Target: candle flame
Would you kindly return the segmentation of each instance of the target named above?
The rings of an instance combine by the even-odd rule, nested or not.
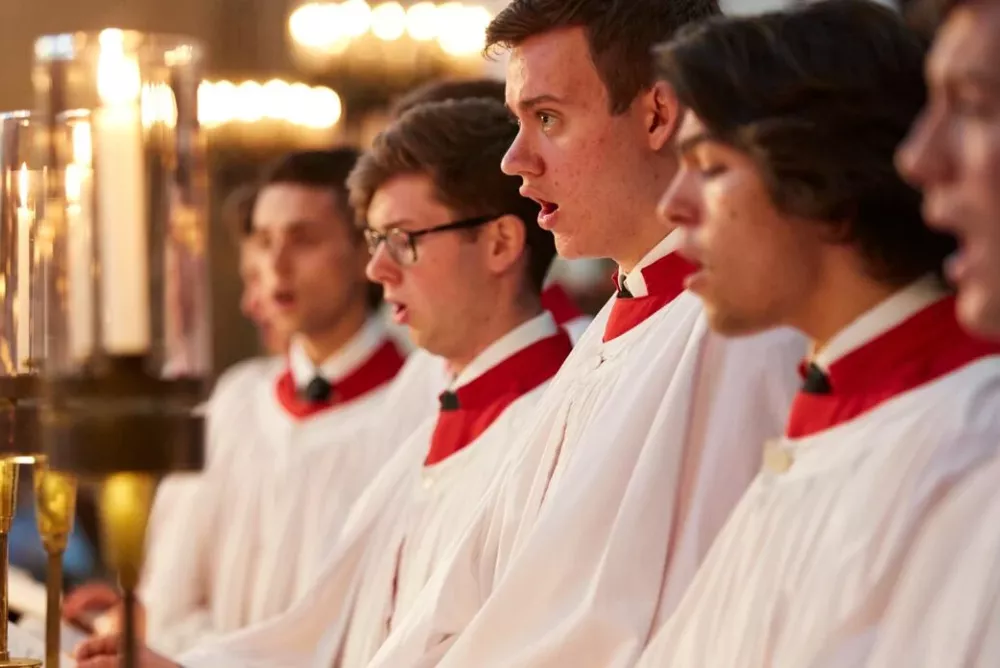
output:
[[[122,105],[134,103],[139,100],[141,89],[141,78],[139,65],[135,57],[126,53],[124,32],[117,29],[105,29],[99,36],[100,48],[97,66],[97,88],[100,99],[106,105]]]
[[[18,196],[19,206],[23,208],[27,208],[29,185],[29,175],[26,163],[22,163],[19,171],[18,180]]]

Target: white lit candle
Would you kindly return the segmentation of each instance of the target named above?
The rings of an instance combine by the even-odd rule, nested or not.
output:
[[[97,65],[97,87],[102,106],[95,112],[93,138],[94,157],[98,182],[97,200],[99,220],[99,245],[101,262],[102,340],[105,351],[111,354],[143,354],[150,346],[148,249],[145,204],[142,129],[140,108],[141,78],[137,59],[125,52],[124,35],[120,30],[104,30],[100,36],[100,52]]]
[[[27,165],[23,163],[18,173],[17,191],[18,197],[18,205],[16,213],[17,225],[17,259],[16,274],[17,278],[16,311],[15,315],[17,344],[16,354],[18,372],[27,372],[30,353],[30,286],[31,279],[30,242],[33,214],[28,206],[29,176]]]
[[[65,183],[68,243],[68,295],[70,352],[72,359],[79,361],[87,358],[93,351],[94,318],[92,209],[91,205],[91,140],[89,123],[81,120],[72,127],[73,161],[66,166]]]

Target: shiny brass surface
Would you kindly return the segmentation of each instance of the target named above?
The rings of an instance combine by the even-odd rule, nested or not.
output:
[[[142,565],[146,531],[156,488],[156,479],[152,476],[139,473],[126,472],[111,474],[101,484],[99,509],[104,541],[105,562],[116,571],[123,594],[122,665],[128,668],[136,668],[137,638],[135,612],[135,593]]]
[[[18,465],[12,458],[0,459],[0,668],[40,668],[41,662],[37,660],[10,658],[7,622],[9,606],[8,580],[9,574],[9,533],[15,512],[18,477]]]
[[[47,460],[43,457],[37,457],[34,466],[34,483],[36,518],[38,528],[48,559],[46,578],[47,606],[46,611],[46,668],[60,668],[60,636],[61,598],[63,583],[63,556],[73,529],[75,515],[77,491],[77,481],[74,476],[54,471],[49,468]]]

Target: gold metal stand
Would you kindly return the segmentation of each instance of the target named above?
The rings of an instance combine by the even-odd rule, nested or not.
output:
[[[9,600],[8,595],[9,559],[9,535],[16,506],[18,471],[18,465],[13,458],[0,459],[0,668],[40,668],[42,664],[39,660],[10,658],[8,635],[8,616]]]
[[[156,482],[152,475],[128,472],[110,474],[101,485],[100,498],[100,512],[106,563],[116,571],[122,591],[123,599],[121,658],[123,667],[133,668],[137,666],[137,637],[135,606],[135,593],[142,567],[146,530],[155,492]]]
[[[77,491],[77,482],[74,476],[52,471],[44,457],[37,457],[34,466],[34,485],[37,523],[42,542],[48,558],[46,580],[47,604],[46,611],[45,668],[60,668],[61,609],[63,580],[63,556],[73,528]]]

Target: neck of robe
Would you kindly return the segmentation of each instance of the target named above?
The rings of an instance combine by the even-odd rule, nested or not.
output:
[[[483,434],[504,412],[515,401],[552,378],[571,351],[572,345],[566,332],[557,326],[550,314],[546,312],[504,336],[481,354],[480,358],[497,359],[472,377],[464,372],[456,388],[441,394],[441,405],[425,461],[425,467],[438,464],[467,447]],[[466,370],[479,367],[474,360]]]
[[[956,319],[954,295],[938,297],[912,314],[880,305],[881,323],[870,320],[855,322],[868,333],[837,358],[820,361],[826,370],[826,391],[820,393],[801,391],[794,398],[786,429],[788,438],[808,437],[845,423],[862,415],[897,396],[931,382],[983,357],[1000,354],[1000,345],[970,336]],[[805,364],[799,371],[805,372]]]
[[[575,320],[586,316],[572,298],[561,285],[554,283],[546,287],[541,294],[541,302],[543,309],[549,312],[558,327],[563,327]]]
[[[296,419],[309,418],[359,399],[389,383],[405,364],[405,356],[398,344],[389,336],[385,324],[373,317],[348,343],[318,366],[313,365],[299,343],[294,341],[289,351],[286,368],[276,381],[276,396],[284,411]],[[310,400],[303,396],[303,390],[315,377],[321,377],[330,384],[331,390],[328,397],[320,401]]]
[[[669,304],[683,292],[685,279],[695,270],[695,266],[675,252],[681,238],[676,230],[665,237],[663,241],[651,250],[628,276],[618,270],[613,277],[617,295],[614,300],[604,333],[603,342],[609,342],[627,333]]]

